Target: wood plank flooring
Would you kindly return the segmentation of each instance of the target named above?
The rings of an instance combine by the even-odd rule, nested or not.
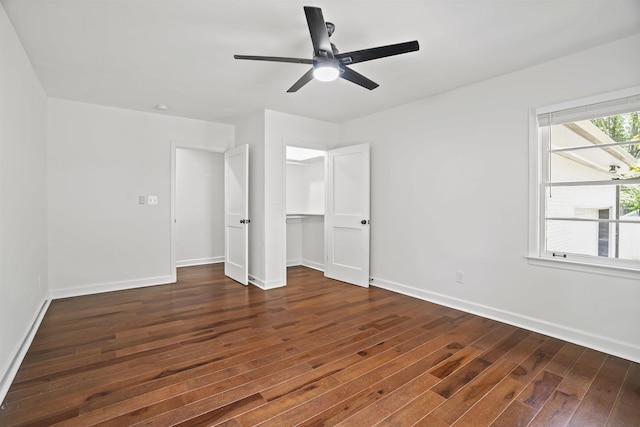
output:
[[[288,287],[266,291],[242,286],[224,277],[221,264],[180,268],[176,284],[100,294],[53,301],[0,410],[0,425],[59,426],[129,426],[133,425],[226,426],[329,426],[640,426],[640,365],[570,343],[377,288],[364,289],[324,278],[320,272],[301,267],[290,268]]]

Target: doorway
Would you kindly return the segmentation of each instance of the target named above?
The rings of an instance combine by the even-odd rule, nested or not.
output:
[[[176,143],[171,143],[171,196],[170,269],[172,282],[176,282],[178,267],[224,262],[225,258],[224,247],[224,150],[199,147]]]
[[[286,146],[285,184],[286,240],[285,239],[286,267],[305,266],[324,272],[325,249],[324,238],[325,230],[324,226],[326,150],[314,149],[291,146]]]

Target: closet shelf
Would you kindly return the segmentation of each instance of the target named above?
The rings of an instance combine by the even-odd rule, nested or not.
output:
[[[309,217],[325,216],[324,215],[323,213],[289,213],[291,214],[286,214],[286,218],[289,219],[301,219]]]

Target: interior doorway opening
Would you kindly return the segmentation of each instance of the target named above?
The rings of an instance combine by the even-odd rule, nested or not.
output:
[[[225,262],[224,240],[224,150],[194,146],[171,142],[171,197],[170,252],[170,270],[172,282],[177,281],[177,267]]]
[[[224,262],[224,189],[223,182],[224,158],[222,154],[208,151],[185,148],[177,148],[176,155],[176,263],[177,267]]]
[[[285,165],[285,193],[286,231],[285,250],[287,267],[304,266],[323,271],[325,267],[325,237],[324,214],[325,210],[326,150],[306,148],[293,146],[286,146]]]

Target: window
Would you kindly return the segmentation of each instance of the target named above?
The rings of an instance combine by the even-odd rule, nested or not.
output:
[[[640,87],[631,90],[553,107],[542,108],[532,112],[531,181],[532,222],[531,227],[530,258],[551,259],[574,265],[602,266],[616,269],[640,271]]]

